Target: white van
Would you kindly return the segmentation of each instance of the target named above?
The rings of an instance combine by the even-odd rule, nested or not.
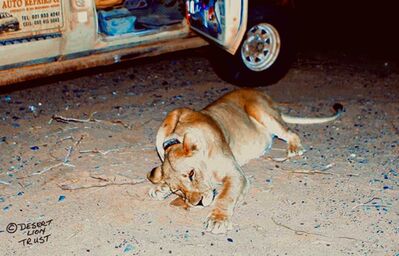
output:
[[[214,68],[221,77],[234,84],[257,85],[265,85],[276,81],[284,75],[288,68],[293,50],[290,29],[290,11],[293,6],[292,0],[144,0],[0,0],[0,85],[6,85],[37,78],[98,66],[111,64],[132,59],[203,46],[212,41],[220,47],[211,54]]]

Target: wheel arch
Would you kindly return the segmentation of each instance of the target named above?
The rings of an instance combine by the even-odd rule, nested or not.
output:
[[[258,16],[262,16],[273,15],[276,11],[281,12],[287,12],[291,13],[294,6],[294,0],[248,0],[247,4],[248,4],[246,16],[246,20],[243,24],[242,30],[245,32],[248,28],[248,21],[254,17]],[[235,42],[228,51],[233,55],[239,50],[239,46],[245,35],[246,34],[239,30],[237,37],[240,40],[235,40]]]
[[[220,77],[226,81],[236,85],[249,87],[254,86],[261,86],[274,83],[281,79],[287,72],[291,64],[295,57],[296,48],[295,39],[295,29],[291,29],[296,26],[293,21],[295,20],[295,15],[291,1],[277,0],[248,0],[245,13],[248,17],[245,21],[246,30],[241,39],[234,52],[217,51],[216,47],[212,48],[214,52],[212,54],[211,63],[215,71]],[[262,23],[267,24],[277,30],[280,40],[278,57],[273,60],[273,64],[269,66],[264,70],[256,71],[248,67],[245,63],[242,58],[241,48],[247,34],[247,30],[253,26]]]

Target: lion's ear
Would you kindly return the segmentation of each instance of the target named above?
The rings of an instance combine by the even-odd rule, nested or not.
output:
[[[154,184],[158,184],[162,182],[163,181],[163,177],[162,168],[159,166],[154,168],[147,174],[147,178]]]
[[[164,144],[166,138],[173,133],[178,123],[183,112],[188,110],[183,108],[179,108],[174,110],[168,114],[158,130],[156,137],[156,143],[157,151],[162,162],[164,161],[164,157],[165,151],[163,146],[163,142]]]
[[[192,153],[198,149],[198,143],[194,136],[190,133],[186,133],[184,136],[183,143],[183,149],[185,154],[189,156],[193,154]]]

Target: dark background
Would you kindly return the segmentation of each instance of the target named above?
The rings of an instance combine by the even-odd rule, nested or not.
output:
[[[296,39],[298,56],[304,58],[314,58],[314,56],[322,56],[325,60],[331,57],[340,62],[354,59],[380,63],[390,62],[390,66],[399,67],[399,0],[382,0],[376,1],[344,0],[294,0],[294,6]],[[125,63],[70,73],[23,83],[7,87],[0,88],[0,93],[11,90],[39,85],[86,75],[110,71],[120,68],[125,68],[129,66],[146,62],[155,62],[160,59],[175,57],[184,58],[192,55],[194,51],[190,50],[178,54],[174,53],[152,58],[147,58],[140,60],[135,60]]]
[[[344,52],[350,54],[359,54],[371,56],[398,59],[399,55],[399,10],[397,1],[356,1],[352,0],[344,1],[318,0],[295,0],[295,11],[298,22],[296,28],[299,42],[300,50],[333,51]]]

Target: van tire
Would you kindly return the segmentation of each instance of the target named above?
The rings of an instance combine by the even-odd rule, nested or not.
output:
[[[224,80],[233,84],[247,87],[264,86],[272,84],[278,81],[287,73],[294,58],[295,54],[291,16],[286,10],[266,6],[262,8],[258,7],[249,12],[249,17],[247,30],[241,43],[234,56],[216,46],[211,47],[211,56],[210,61],[217,75]],[[264,52],[262,45],[270,48]],[[265,34],[268,35],[263,38],[260,37]],[[257,38],[255,43],[252,42]],[[270,38],[266,40],[264,38]]]

